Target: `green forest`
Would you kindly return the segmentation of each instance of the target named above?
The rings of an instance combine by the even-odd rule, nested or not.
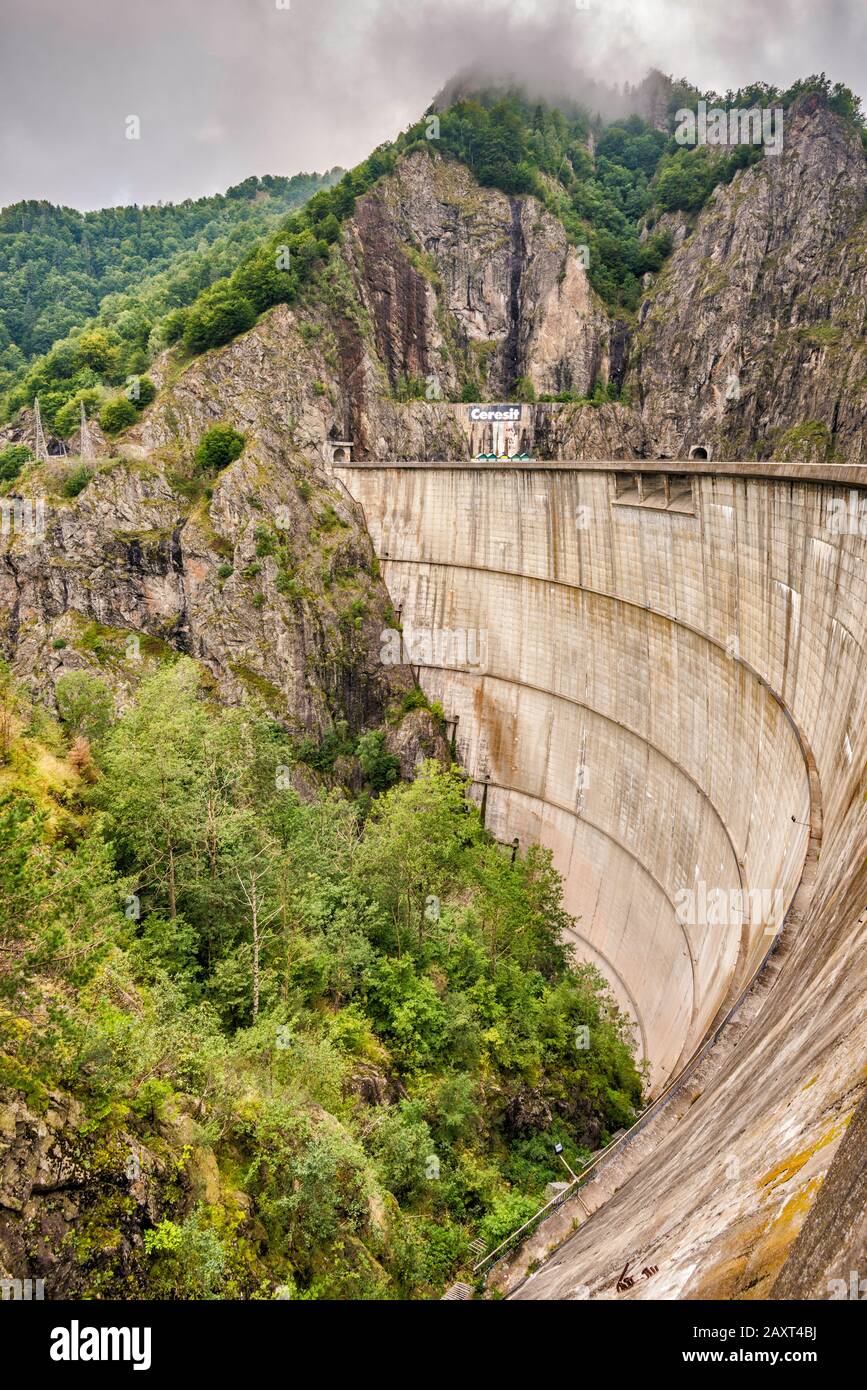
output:
[[[111,208],[85,213],[43,202],[22,202],[0,210],[0,395],[26,379],[26,390],[13,395],[13,409],[43,389],[49,424],[67,434],[78,420],[77,399],[82,395],[91,414],[100,383],[120,384],[130,375],[143,372],[160,344],[152,331],[169,312],[192,303],[209,285],[227,276],[267,232],[316,192],[335,183],[343,171],[335,169],[326,174],[251,177],[222,194],[176,204]],[[74,393],[76,408],[57,424],[54,413]],[[100,351],[86,345],[98,331]],[[28,377],[28,367],[36,359],[35,371]]]
[[[309,752],[255,705],[221,709],[195,663],[185,657],[160,664],[120,718],[107,686],[93,672],[71,671],[57,682],[57,721],[0,672],[0,1076],[40,1115],[69,1095],[81,1106],[76,1161],[85,1180],[71,1257],[88,1297],[257,1298],[275,1294],[305,1299],[434,1297],[473,1262],[471,1240],[490,1251],[542,1205],[546,1183],[565,1176],[554,1143],[574,1168],[634,1118],[643,1094],[628,1027],[595,970],[570,959],[559,877],[540,848],[515,857],[486,833],[459,770],[430,760],[412,783],[398,783],[376,730],[352,743],[364,786],[355,797],[326,777],[318,795],[301,800],[292,787],[292,771]],[[116,1181],[129,1152],[160,1195],[142,1246],[121,1261],[122,1236],[140,1219],[129,1183]],[[204,1171],[207,1195],[190,1205]]]

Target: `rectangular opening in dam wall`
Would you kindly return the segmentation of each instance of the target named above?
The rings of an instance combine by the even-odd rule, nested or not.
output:
[[[614,488],[615,494],[612,505],[644,508],[657,511],[675,512],[679,514],[696,515],[693,478],[680,474],[637,472],[614,475]]]

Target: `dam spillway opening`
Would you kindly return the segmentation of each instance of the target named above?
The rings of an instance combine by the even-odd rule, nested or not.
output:
[[[544,844],[562,875],[578,958],[595,962],[635,1025],[638,1054],[647,1062],[650,1097],[664,1093],[743,997],[788,924],[797,923],[798,950],[809,937],[839,940],[837,967],[854,946],[864,884],[863,843],[867,724],[864,707],[865,538],[859,527],[840,525],[841,506],[864,482],[855,468],[695,461],[678,464],[607,462],[512,464],[347,464],[338,474],[361,506],[401,624],[419,639],[414,663],[419,683],[452,722],[458,759],[485,800],[487,827],[503,843]],[[763,1104],[761,1077],[750,1074],[757,1108]]]

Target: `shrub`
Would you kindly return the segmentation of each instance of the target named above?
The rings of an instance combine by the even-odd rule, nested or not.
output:
[[[137,417],[136,407],[127,397],[121,396],[110,401],[104,406],[99,418],[100,426],[106,434],[115,435],[133,423]]]
[[[188,318],[188,310],[184,308],[178,308],[171,311],[162,319],[159,328],[162,341],[168,346],[179,340],[183,336]]]
[[[9,445],[0,454],[0,481],[14,481],[18,476],[23,466],[31,457],[29,449],[23,445]]]
[[[163,1297],[183,1298],[193,1300],[213,1299],[219,1296],[229,1269],[229,1255],[220,1234],[208,1223],[206,1211],[200,1207],[180,1225],[166,1218],[145,1234],[145,1250],[152,1262],[152,1279],[154,1287]]]
[[[142,410],[153,401],[157,393],[157,389],[151,378],[145,375],[142,375],[137,378],[137,395],[133,398],[133,403],[138,410]]]
[[[75,342],[77,356],[80,364],[91,368],[96,372],[103,373],[110,372],[114,365],[118,348],[104,329],[95,328],[80,335]]]
[[[111,693],[98,676],[86,671],[74,671],[61,676],[56,685],[55,694],[60,719],[74,737],[92,742],[104,737],[111,723],[114,711],[114,702]]]
[[[260,558],[274,555],[276,548],[276,540],[274,536],[265,525],[260,524],[255,529],[254,535],[256,542],[256,553]]]
[[[89,483],[93,475],[90,469],[86,465],[81,464],[70,472],[61,485],[61,496],[70,499],[77,497]]]
[[[381,1109],[375,1118],[371,1141],[383,1182],[396,1197],[403,1200],[415,1194],[424,1186],[428,1162],[434,1154],[434,1146],[429,1128],[422,1115],[422,1105],[418,1102],[404,1102],[397,1107]]]
[[[204,433],[195,454],[195,461],[201,471],[213,472],[222,470],[238,458],[245,447],[245,437],[226,424],[221,424],[213,427]]]
[[[96,409],[99,399],[99,393],[95,388],[77,393],[58,410],[54,418],[54,428],[57,433],[66,439],[79,428],[81,403],[84,402],[86,414],[91,415]]]
[[[516,384],[515,393],[515,398],[519,401],[527,403],[533,403],[537,400],[536,391],[533,382],[529,377],[521,377]]]
[[[541,1204],[537,1200],[516,1192],[511,1192],[495,1200],[492,1209],[485,1217],[480,1226],[480,1236],[489,1252],[493,1250],[534,1215]]]
[[[226,284],[219,284],[203,294],[189,310],[183,334],[183,342],[186,350],[197,353],[220,346],[251,327],[255,321],[256,314],[252,304]]]
[[[381,731],[372,731],[362,735],[358,740],[356,751],[359,763],[367,779],[374,791],[384,791],[398,780],[400,772],[400,759],[389,753],[385,746],[385,734]]]

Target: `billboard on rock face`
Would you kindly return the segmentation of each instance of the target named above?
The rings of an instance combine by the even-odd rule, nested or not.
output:
[[[523,408],[519,405],[502,404],[504,405],[473,405],[469,407],[469,417],[471,423],[516,423],[521,421]]]
[[[512,458],[521,452],[525,413],[522,405],[510,403],[499,404],[473,404],[467,406],[466,420],[470,443],[470,456],[475,459]]]

